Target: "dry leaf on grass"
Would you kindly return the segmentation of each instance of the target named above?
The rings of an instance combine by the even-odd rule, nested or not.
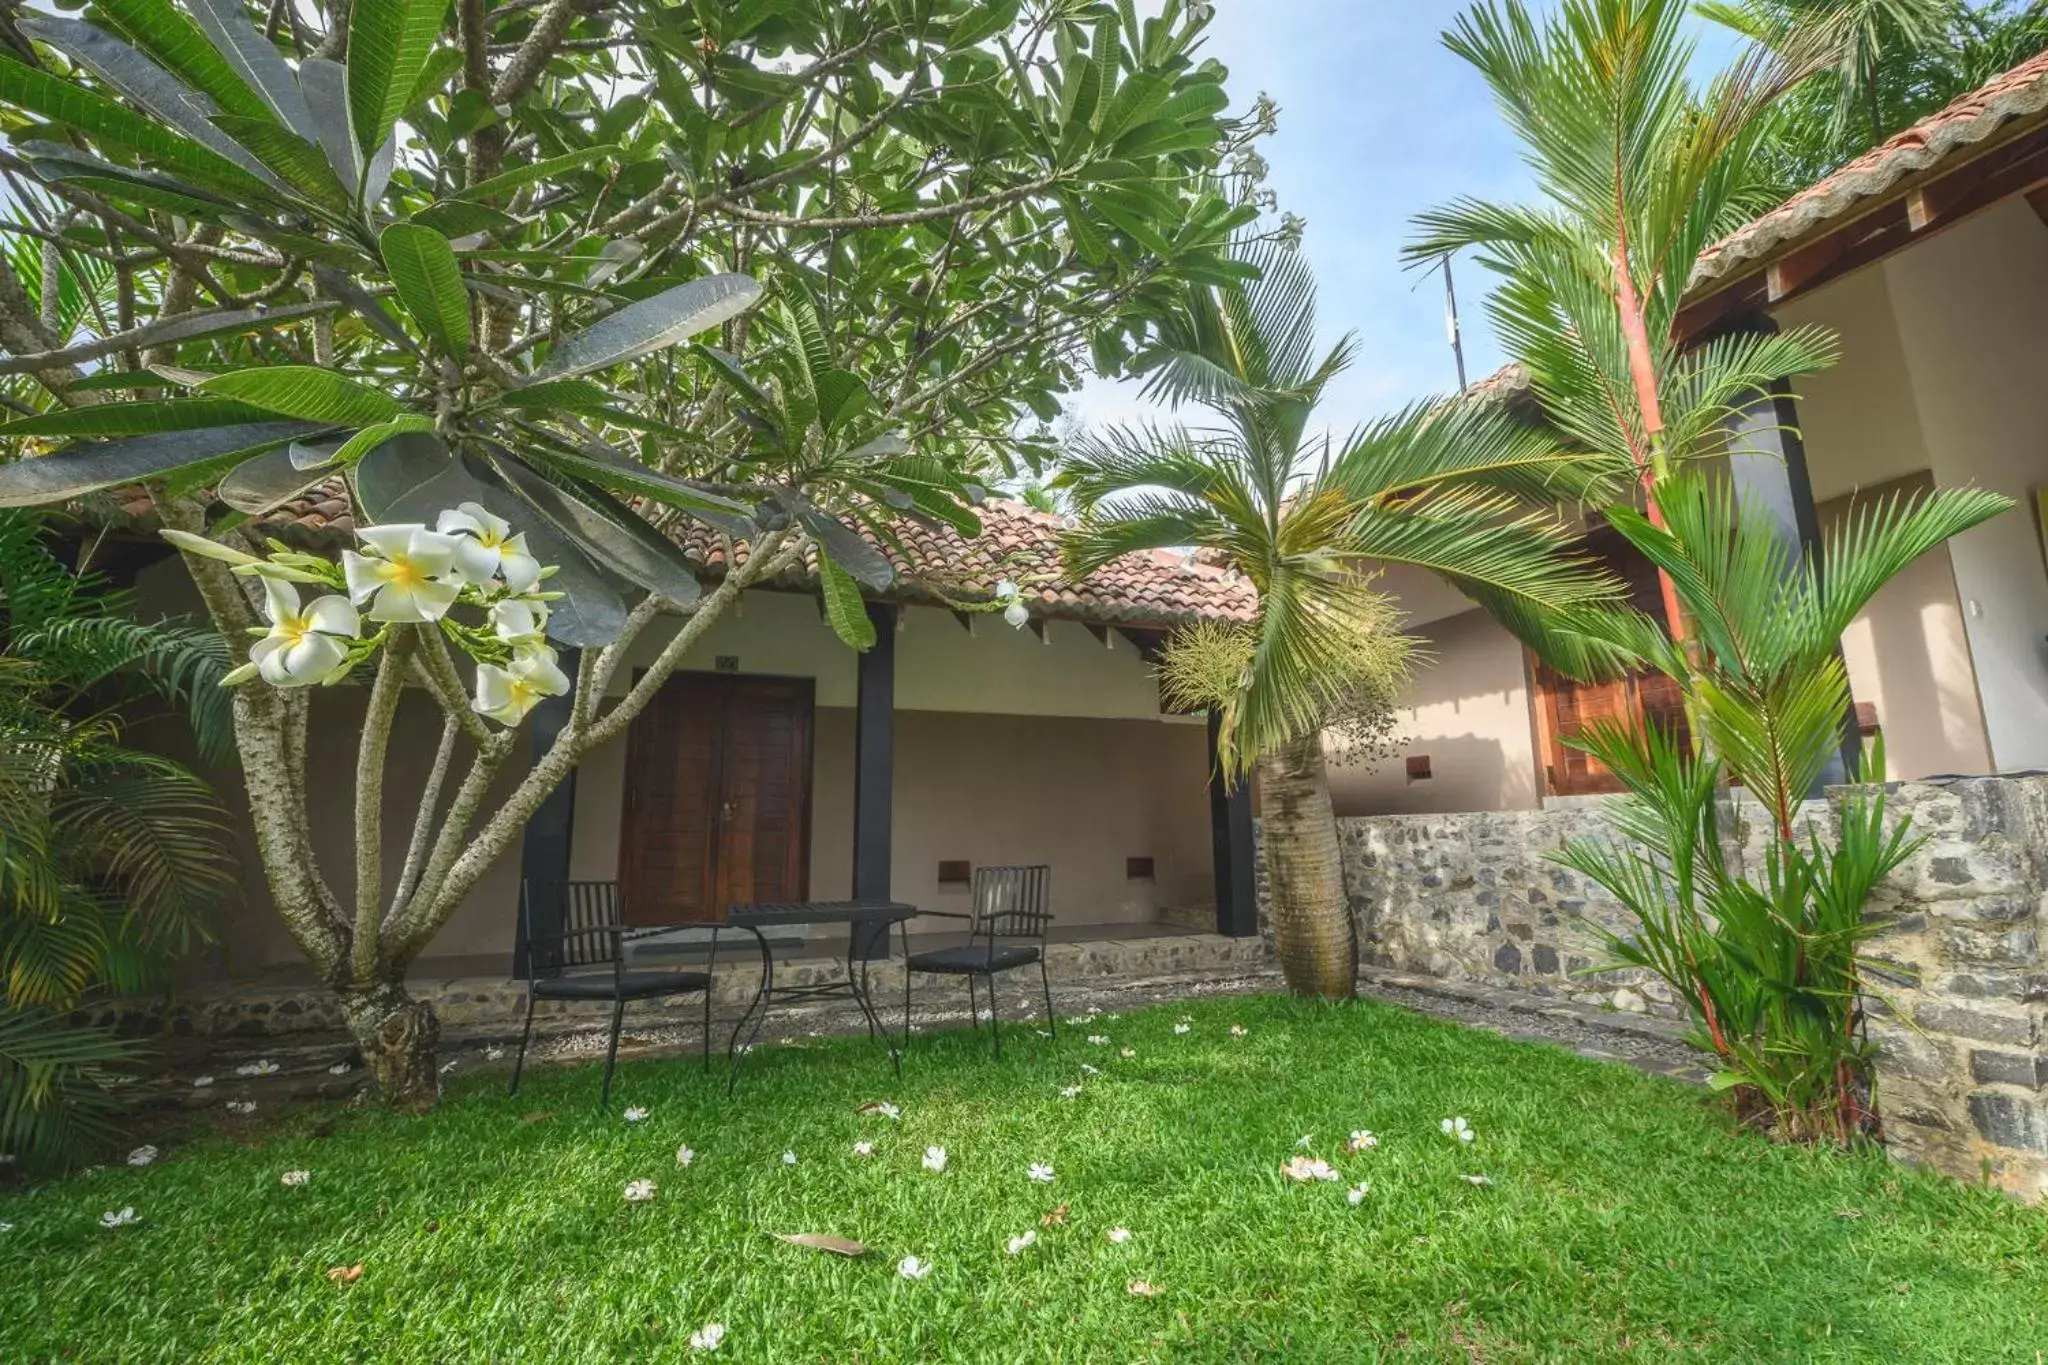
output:
[[[544,1121],[552,1117],[551,1111],[540,1110],[527,1113],[521,1117],[520,1122],[524,1124],[530,1124]]]
[[[1162,1292],[1160,1288],[1148,1281],[1141,1279],[1135,1279],[1130,1281],[1127,1287],[1130,1294],[1141,1297],[1154,1297]]]
[[[812,1233],[774,1234],[778,1239],[790,1244],[832,1253],[847,1257],[859,1257],[865,1253],[866,1247],[859,1241],[830,1234]]]
[[[1041,1226],[1050,1227],[1067,1225],[1068,1205],[1062,1203],[1041,1217]]]
[[[329,1269],[326,1273],[330,1281],[338,1285],[356,1282],[363,1275],[364,1265],[359,1263],[352,1266],[337,1266]]]

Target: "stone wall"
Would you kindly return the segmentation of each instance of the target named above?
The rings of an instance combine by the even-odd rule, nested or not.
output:
[[[1901,784],[1892,798],[1894,811],[1911,817],[1925,844],[1878,892],[1868,913],[1882,926],[1868,950],[1880,967],[1870,982],[1870,1032],[1878,1050],[1877,1093],[1888,1147],[1897,1155],[1968,1181],[1984,1180],[2033,1200],[2048,1197],[2048,959],[2042,947],[2044,894],[2048,894],[2048,777],[2004,777]]]
[[[1909,816],[1924,844],[1872,897],[1868,1019],[1877,1054],[1876,1091],[1888,1148],[1896,1155],[1970,1181],[1984,1180],[2031,1199],[2048,1197],[2048,924],[2048,777],[2015,775],[1895,785],[1891,813]],[[1577,974],[1605,956],[1595,924],[1628,933],[1633,920],[1602,891],[1547,857],[1569,839],[1610,833],[1598,801],[1538,811],[1349,818],[1338,820],[1347,892],[1364,962],[1406,973],[1526,991],[1629,1012],[1681,1015],[1668,989],[1635,973]],[[1739,802],[1726,813],[1731,867],[1758,866],[1764,826]],[[1827,803],[1813,802],[1805,819],[1823,832],[1830,823]],[[1267,890],[1261,861],[1259,884],[1262,914]]]

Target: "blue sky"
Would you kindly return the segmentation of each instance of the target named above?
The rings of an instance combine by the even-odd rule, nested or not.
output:
[[[1356,363],[1332,386],[1323,416],[1339,432],[1411,401],[1455,388],[1455,370],[1445,334],[1440,280],[1403,270],[1398,256],[1413,213],[1463,193],[1492,198],[1524,198],[1530,183],[1478,74],[1444,48],[1439,36],[1464,6],[1451,0],[1219,0],[1204,52],[1230,67],[1229,87],[1241,111],[1263,90],[1280,105],[1279,132],[1262,145],[1280,205],[1309,223],[1303,245],[1320,284],[1319,326],[1327,345],[1353,330],[1361,342]],[[1475,381],[1502,362],[1480,304],[1487,281],[1475,264],[1461,261],[1457,273],[1468,368]],[[1095,381],[1070,404],[1090,423],[1128,419],[1146,412],[1132,387]]]

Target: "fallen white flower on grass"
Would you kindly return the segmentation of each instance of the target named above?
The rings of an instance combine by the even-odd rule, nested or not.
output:
[[[921,1260],[917,1255],[907,1255],[898,1263],[897,1270],[900,1277],[912,1280],[922,1280],[930,1274],[932,1269],[930,1264]]]
[[[239,1115],[246,1115],[254,1113],[257,1107],[255,1101],[242,1100],[229,1100],[224,1107],[230,1112]]]
[[[215,1078],[209,1074],[204,1076],[196,1077],[191,1083],[194,1088],[204,1088],[211,1087],[215,1082]]]
[[[1369,1130],[1354,1130],[1350,1135],[1347,1144],[1347,1149],[1354,1153],[1376,1148],[1379,1144],[1379,1138]]]
[[[719,1347],[727,1331],[725,1324],[713,1322],[707,1324],[693,1332],[689,1338],[688,1343],[690,1350],[698,1352],[715,1352]]]
[[[132,1150],[127,1157],[127,1164],[133,1167],[145,1167],[155,1162],[160,1154],[158,1148],[153,1145],[142,1145]]]
[[[1143,1279],[1134,1279],[1126,1286],[1130,1295],[1148,1298],[1156,1296],[1161,1292],[1160,1288]]]
[[[650,1112],[647,1108],[635,1106],[624,1109],[623,1118],[628,1123],[638,1123],[646,1119]]]
[[[1078,1097],[1082,1092],[1082,1086],[1078,1084],[1062,1087],[1059,1093],[1062,1098],[1071,1099]]]
[[[1489,1187],[1492,1183],[1488,1177],[1482,1174],[1470,1174],[1459,1177],[1464,1181],[1476,1187]]]
[[[948,1163],[948,1155],[944,1146],[928,1146],[924,1153],[922,1163],[924,1168],[935,1173],[944,1172]]]
[[[301,1187],[307,1184],[311,1178],[311,1172],[306,1170],[291,1170],[282,1173],[280,1177],[281,1184],[287,1187],[294,1188]]]
[[[1453,1118],[1447,1118],[1441,1121],[1440,1128],[1444,1135],[1454,1138],[1463,1143],[1470,1143],[1476,1139],[1476,1134],[1468,1125],[1466,1118],[1460,1116]]]
[[[901,1115],[899,1107],[892,1103],[884,1101],[879,1101],[870,1106],[870,1111],[888,1120],[899,1120]]]
[[[1340,1174],[1323,1159],[1300,1156],[1292,1157],[1281,1169],[1284,1175],[1299,1182],[1320,1181],[1337,1181]]]
[[[786,1150],[781,1157],[781,1163],[786,1166],[793,1166],[798,1164],[798,1159],[793,1150]]]
[[[1010,1238],[1006,1241],[1006,1250],[1007,1254],[1014,1257],[1035,1244],[1039,1238],[1036,1230],[1028,1230],[1021,1234]]]
[[[1241,1025],[1233,1024],[1229,1030],[1230,1035],[1236,1037],[1247,1036],[1248,1030]]]
[[[1108,1036],[1096,1034],[1092,1034],[1087,1037],[1087,1042],[1093,1045],[1100,1046],[1104,1046],[1109,1044],[1111,1040]]]
[[[1100,1069],[1091,1064],[1085,1063],[1081,1063],[1081,1069],[1085,1074],[1092,1075],[1101,1075]]]
[[[353,1069],[352,1065],[345,1060],[332,1065],[327,1069],[329,1075],[340,1076],[349,1074]]]
[[[676,1151],[676,1164],[680,1167],[687,1167],[693,1162],[696,1154],[687,1144],[678,1147]]]
[[[484,1053],[486,1060],[493,1061],[501,1060],[505,1055],[505,1049],[502,1047],[494,1046],[486,1049]]]
[[[1052,1183],[1055,1178],[1054,1168],[1050,1164],[1040,1163],[1030,1163],[1027,1168],[1027,1178],[1036,1183]]]
[[[1122,1244],[1128,1242],[1133,1235],[1130,1229],[1123,1227],[1115,1227],[1108,1230],[1105,1235],[1108,1241],[1114,1244]]]
[[[455,1059],[451,1059],[441,1065],[439,1069],[439,1074],[444,1075],[451,1073],[458,1066],[460,1058]]]
[[[141,1219],[132,1207],[124,1207],[117,1212],[111,1211],[103,1212],[100,1219],[101,1227],[109,1229],[140,1223]]]
[[[7,1222],[0,1222],[0,1234],[4,1234],[12,1232],[15,1225]]]
[[[1066,1019],[1065,1022],[1069,1027],[1081,1027],[1092,1021],[1090,1016],[1073,1016]]]
[[[863,1140],[853,1143],[853,1153],[859,1157],[868,1157],[873,1155],[875,1145],[870,1141]]]
[[[1173,1032],[1177,1035],[1183,1035],[1188,1034],[1191,1030],[1191,1025],[1186,1023],[1176,1023],[1173,1027]]]
[[[1348,1190],[1347,1195],[1348,1203],[1355,1206],[1363,1202],[1370,1191],[1370,1182],[1361,1182]]]
[[[277,1063],[269,1059],[262,1059],[241,1065],[236,1068],[236,1074],[242,1076],[264,1076],[277,1073],[280,1069]]]
[[[1295,1146],[1300,1149],[1307,1149],[1313,1145],[1313,1134],[1304,1134],[1296,1140]]]
[[[628,1202],[646,1202],[655,1198],[657,1191],[656,1183],[649,1179],[638,1179],[625,1184],[623,1197]]]
[[[1113,1021],[1120,1019],[1122,1015],[1118,1012],[1109,1012],[1101,1016],[1104,1018]]]
[[[1124,1059],[1131,1059],[1135,1058],[1137,1054],[1135,1049],[1130,1047],[1125,1047],[1120,1050],[1120,1057]]]

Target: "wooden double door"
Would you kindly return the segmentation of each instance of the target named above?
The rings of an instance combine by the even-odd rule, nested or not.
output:
[[[1582,684],[1556,673],[1531,656],[1536,681],[1547,793],[1557,795],[1607,794],[1622,791],[1620,780],[1602,763],[1567,742],[1590,722],[1647,721],[1682,737],[1689,732],[1679,685],[1660,673],[1637,673],[1613,682]],[[1630,604],[1670,628],[1655,567],[1614,530],[1601,525],[1587,535],[1587,550],[1627,585]]]
[[[813,679],[678,672],[629,729],[619,868],[626,922],[636,925],[718,922],[734,904],[807,899],[814,698]]]

